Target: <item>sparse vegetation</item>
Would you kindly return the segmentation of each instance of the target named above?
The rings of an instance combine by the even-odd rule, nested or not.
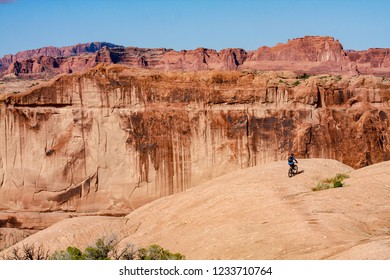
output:
[[[23,244],[22,248],[18,248],[18,247],[12,249],[8,256],[4,259],[9,260],[47,260],[49,257],[48,249],[47,251],[42,245],[37,246],[30,244]]]
[[[292,85],[294,86],[298,86],[300,83],[300,81],[299,80],[295,81]]]
[[[307,79],[311,76],[309,74],[305,73],[303,74],[299,76],[298,75],[298,79]]]
[[[289,83],[286,81],[281,79],[280,78],[279,83],[284,84],[287,86],[289,86]]]
[[[85,260],[84,256],[80,249],[71,246],[66,249],[67,250],[57,251],[52,255],[50,257],[51,260]]]
[[[133,245],[126,246],[119,252],[117,248],[118,246],[118,241],[113,237],[111,238],[99,238],[93,246],[89,246],[82,252],[79,248],[75,247],[69,247],[65,250],[57,251],[52,255],[50,257],[51,260],[106,260],[115,259],[117,260],[122,259],[131,260],[135,259],[136,254]]]
[[[123,247],[119,248],[117,238],[99,238],[94,245],[88,247],[83,251],[76,247],[69,246],[66,250],[55,251],[52,255],[49,255],[49,250],[44,249],[42,245],[24,244],[22,248],[14,247],[4,259],[9,260],[113,260],[184,260],[185,256],[179,253],[172,253],[169,251],[156,244],[151,245],[148,247],[136,250],[133,244],[128,244]]]
[[[178,253],[172,253],[167,250],[164,249],[158,245],[154,244],[146,248],[142,248],[138,250],[138,258],[141,260],[183,260],[185,259],[184,255],[182,255]]]
[[[331,178],[327,178],[322,180],[317,183],[316,187],[313,187],[312,190],[314,191],[318,191],[333,188],[337,188],[345,186],[343,180],[349,178],[349,175],[340,173],[337,173],[335,177]]]

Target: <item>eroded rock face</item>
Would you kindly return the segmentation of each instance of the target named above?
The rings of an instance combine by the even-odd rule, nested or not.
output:
[[[293,71],[297,73],[320,74],[328,73],[348,75],[369,74],[390,77],[390,49],[370,49],[366,51],[345,51],[339,41],[329,36],[305,36],[305,37],[293,39],[284,44],[280,43],[273,47],[261,47],[254,51],[248,51],[238,48],[231,48],[218,51],[205,48],[178,51],[162,48],[148,49],[150,48],[123,47],[107,43],[93,43],[61,48],[49,47],[31,51],[21,52],[14,56],[6,56],[1,59],[0,71],[4,74],[33,78],[40,77],[50,77],[64,73],[78,73],[94,67],[99,63],[114,64],[122,64],[134,68],[152,69],[166,71],[234,70]]]
[[[100,65],[85,73],[60,76],[46,84],[23,93],[3,97],[0,110],[0,198],[1,221],[12,219],[18,223],[18,227],[36,229],[44,227],[59,219],[75,215],[123,215],[152,200],[188,189],[202,182],[234,170],[286,158],[293,151],[299,158],[320,157],[337,159],[353,167],[359,167],[390,159],[390,79],[369,76],[358,76],[350,78],[329,75],[297,78],[296,74],[288,72],[270,73],[231,71],[214,71],[174,73],[138,70],[116,65],[106,66]]]
[[[7,55],[1,58],[0,59],[0,73],[5,71],[8,74],[13,74],[30,77],[28,78],[39,76],[53,76],[64,73],[80,72],[90,68],[96,65],[95,60],[95,53],[105,47],[114,48],[122,46],[104,42],[93,42],[91,43],[79,44],[60,48],[54,47],[46,47],[33,50],[21,51],[14,55]],[[74,66],[76,60],[78,65]]]

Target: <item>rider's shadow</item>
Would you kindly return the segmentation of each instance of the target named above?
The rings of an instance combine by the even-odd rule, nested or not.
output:
[[[304,170],[301,170],[296,173],[294,174],[296,175],[300,174],[304,172]]]

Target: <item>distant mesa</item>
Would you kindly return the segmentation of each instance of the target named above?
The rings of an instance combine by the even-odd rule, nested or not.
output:
[[[74,59],[70,59],[68,58],[82,56],[81,60],[89,60],[88,54],[93,54],[104,47],[112,48],[121,47],[121,46],[105,42],[92,42],[57,48],[57,47],[50,46],[32,50],[28,50],[19,52],[14,55],[6,55],[0,58],[0,71],[4,76],[4,73],[8,74],[12,73],[17,75],[22,74],[35,74],[42,73],[50,75],[70,72],[64,66],[64,61],[74,61]],[[87,63],[81,70],[87,69]],[[59,68],[58,71],[54,69]]]
[[[217,70],[244,70],[275,71],[284,70],[312,74],[333,74],[354,75],[365,74],[390,77],[390,48],[372,48],[363,51],[345,50],[340,42],[329,36],[306,36],[301,38],[290,39],[287,43],[280,43],[272,47],[262,46],[255,50],[246,50],[239,48],[229,48],[218,51],[212,49],[200,48],[193,50],[176,51],[172,49],[160,48],[150,48],[126,47],[104,42],[96,42],[58,48],[54,47],[48,47],[20,52],[14,55],[6,55],[0,59],[0,76],[15,75],[21,78],[25,77],[32,78],[51,77],[59,74],[82,72],[95,66],[100,63],[113,64],[122,64],[130,67],[160,70],[165,71],[194,71]]]

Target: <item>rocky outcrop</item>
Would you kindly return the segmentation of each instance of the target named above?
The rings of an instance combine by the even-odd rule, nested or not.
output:
[[[390,48],[372,48],[365,51],[348,51],[348,56],[351,62],[355,62],[358,67],[360,73],[388,76],[388,72],[390,67]]]
[[[348,60],[347,54],[344,50],[340,42],[331,37],[309,36],[306,37],[289,40],[287,44],[279,44],[271,48],[269,47],[261,47],[256,51],[252,53],[249,60],[256,61],[288,61],[311,62],[344,61]]]
[[[224,49],[218,52],[212,49],[200,48],[193,50],[176,51],[171,49],[159,48],[154,49],[131,47],[122,47],[107,43],[95,43],[57,49],[52,47],[23,52],[13,56],[2,57],[3,70],[8,67],[6,73],[16,75],[20,77],[50,77],[63,73],[78,73],[94,67],[99,63],[114,64],[120,64],[135,68],[150,69],[165,71],[191,71],[214,70],[227,70],[292,71],[302,74],[337,74],[348,75],[369,74],[390,77],[390,66],[389,49],[370,49],[366,51],[345,51],[339,41],[327,36],[304,36],[306,37],[293,39],[284,44],[280,43],[273,47],[261,47],[255,51],[248,51],[237,48]]]
[[[52,76],[63,73],[67,73],[81,71],[88,69],[96,65],[97,64],[83,63],[81,69],[69,67],[75,59],[75,58],[67,60],[66,58],[72,57],[83,56],[77,60],[81,61],[86,60],[85,54],[93,54],[104,47],[115,48],[120,46],[114,44],[103,42],[93,42],[91,43],[79,44],[60,48],[54,47],[46,47],[33,50],[22,51],[14,55],[7,55],[1,58],[0,59],[0,72],[7,71],[8,74],[40,74],[44,73],[48,76]],[[96,55],[88,56],[88,59],[93,61]]]
[[[234,170],[283,159],[292,151],[300,158],[322,157],[336,159],[356,168],[390,159],[390,79],[368,76],[347,77],[327,75],[307,77],[288,72],[225,71],[168,72],[140,70],[118,65],[100,65],[85,73],[59,76],[45,85],[41,85],[19,94],[11,94],[2,98],[0,113],[0,183],[0,220],[14,219],[21,228],[37,229],[45,226],[54,219],[80,215],[123,215],[152,200],[188,189],[210,179]],[[35,218],[27,218],[30,213],[37,213]]]

